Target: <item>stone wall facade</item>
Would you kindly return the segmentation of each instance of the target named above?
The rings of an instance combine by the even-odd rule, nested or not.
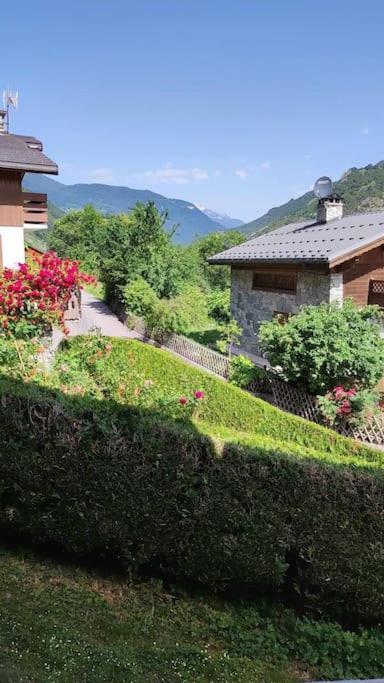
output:
[[[252,288],[253,274],[253,269],[233,268],[231,274],[231,314],[243,331],[240,347],[249,353],[259,354],[258,333],[260,322],[271,320],[276,312],[283,313],[296,313],[301,305],[318,305],[323,302],[329,302],[331,291],[331,275],[303,271],[297,274],[297,288],[296,293],[285,293],[255,290]]]

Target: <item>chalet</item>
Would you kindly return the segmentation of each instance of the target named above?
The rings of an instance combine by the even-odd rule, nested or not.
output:
[[[7,267],[13,267],[25,261],[24,240],[24,229],[44,229],[48,227],[47,194],[26,192],[22,190],[22,182],[25,173],[58,174],[58,166],[44,154],[42,143],[34,137],[17,135],[8,133],[5,125],[6,115],[5,111],[0,110],[0,269]]]
[[[241,348],[251,353],[258,354],[258,331],[260,323],[279,315],[282,320],[299,309],[303,305],[318,305],[323,302],[341,302],[346,298],[352,298],[358,305],[377,304],[384,308],[384,212],[343,216],[343,201],[338,195],[333,194],[319,200],[316,220],[309,220],[290,224],[250,240],[209,258],[210,264],[225,264],[231,266],[231,314],[243,330]]]

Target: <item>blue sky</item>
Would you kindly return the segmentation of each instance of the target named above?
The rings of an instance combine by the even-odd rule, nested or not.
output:
[[[179,197],[250,221],[267,209],[307,190],[319,175],[326,174],[336,178],[347,168],[376,162],[384,157],[384,53],[383,49],[384,7],[383,0],[159,0],[20,0],[3,5],[0,29],[1,61],[0,88],[10,85],[20,91],[20,106],[12,121],[12,132],[34,134],[43,140],[46,152],[60,164],[62,182],[102,182],[150,189],[172,197]]]

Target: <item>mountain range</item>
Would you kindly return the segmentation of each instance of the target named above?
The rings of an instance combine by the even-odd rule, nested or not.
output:
[[[338,181],[334,183],[333,188],[335,192],[341,195],[344,201],[344,214],[361,213],[375,210],[377,211],[384,210],[384,160],[374,164],[370,164],[361,168],[354,167],[345,172]],[[242,226],[241,230],[248,234],[262,234],[288,223],[304,219],[315,218],[316,212],[317,200],[312,191],[308,191],[296,199],[291,199],[287,202],[271,209],[266,213],[258,218]]]
[[[169,198],[148,190],[143,190],[100,184],[81,184],[67,185],[44,175],[34,174],[26,174],[24,181],[25,188],[31,191],[46,193],[51,204],[61,210],[79,209],[91,203],[95,208],[105,213],[114,214],[126,212],[133,208],[137,202],[144,202],[153,201],[159,211],[168,213],[167,226],[170,227],[177,225],[175,241],[182,244],[189,244],[196,236],[230,227],[238,227],[243,222],[206,209],[202,210],[190,202],[179,199]]]

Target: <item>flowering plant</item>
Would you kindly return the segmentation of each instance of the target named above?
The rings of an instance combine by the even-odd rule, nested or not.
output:
[[[64,313],[72,293],[84,283],[93,282],[94,278],[80,272],[78,262],[60,258],[53,252],[48,252],[34,260],[32,265],[20,264],[18,269],[13,270],[6,268],[0,275],[0,329],[16,337],[25,339],[44,335],[51,330],[54,325],[59,325],[65,332]]]
[[[324,396],[317,397],[320,414],[329,425],[336,426],[348,423],[356,426],[362,423],[367,415],[378,408],[378,395],[373,391],[352,387],[348,389],[341,385],[335,387]]]

